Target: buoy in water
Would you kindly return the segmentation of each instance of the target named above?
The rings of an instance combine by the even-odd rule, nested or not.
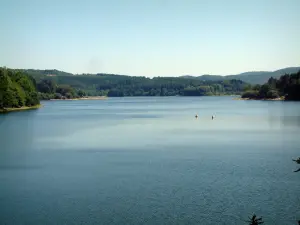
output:
[[[195,118],[198,118],[198,115],[196,113]]]

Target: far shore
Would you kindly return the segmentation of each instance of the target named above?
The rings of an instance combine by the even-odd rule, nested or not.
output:
[[[52,101],[66,101],[70,100],[68,101],[81,100],[104,100],[108,98],[105,96],[90,96],[88,97],[77,98],[65,99],[49,99]]]
[[[234,100],[253,100],[268,101],[283,101],[286,99],[283,97],[269,99],[263,98],[265,99],[251,98],[247,98],[237,97],[239,98],[234,98]]]
[[[27,106],[16,108],[6,108],[0,109],[0,113],[5,113],[9,112],[18,111],[31,110],[40,108],[43,106],[40,104],[38,105],[27,107]]]

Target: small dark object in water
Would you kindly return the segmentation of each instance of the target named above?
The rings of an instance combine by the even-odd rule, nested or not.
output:
[[[300,157],[297,159],[291,159],[294,161],[298,164],[300,164]],[[294,171],[295,172],[299,172],[300,170],[300,168]]]
[[[300,157],[297,159],[291,159],[294,161],[299,164],[300,164]]]
[[[261,217],[259,217],[261,218],[257,217],[254,213],[252,217],[249,217],[249,220],[245,222],[248,222],[249,224],[250,225],[255,225],[264,224],[264,223]]]

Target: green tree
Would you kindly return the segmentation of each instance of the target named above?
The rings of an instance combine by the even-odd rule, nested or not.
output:
[[[12,82],[8,72],[6,69],[2,69],[1,71],[0,69],[0,84],[1,100],[1,108],[10,108],[17,107],[19,106],[18,101],[16,97],[16,93],[14,92],[15,90],[13,86],[13,82]]]
[[[76,94],[74,88],[73,88],[69,85],[59,85],[57,88],[56,92],[60,94],[64,97],[68,98],[72,98],[76,96]]]
[[[259,92],[259,97],[262,98],[267,98],[267,95],[270,90],[271,90],[271,87],[267,84],[265,84],[261,86]]]
[[[59,93],[55,93],[54,98],[55,99],[62,99],[64,97]]]
[[[244,92],[241,97],[244,98],[257,99],[259,95],[259,92],[254,90],[251,90]]]
[[[2,108],[15,108],[25,106],[31,106],[39,104],[39,99],[35,87],[34,83],[30,77],[25,74],[21,72],[15,72],[11,70],[4,69],[0,69],[0,97],[1,101],[0,106]]]
[[[55,81],[52,79],[43,79],[37,84],[37,88],[39,92],[47,93],[51,93],[52,94],[56,92],[57,85]]]
[[[261,87],[262,86],[258,84],[253,86],[253,90],[259,91]]]
[[[252,87],[253,88],[251,84],[247,84],[244,88],[243,91],[246,92],[248,91],[252,91]]]
[[[278,98],[279,96],[278,91],[276,90],[269,90],[266,95],[266,98],[271,99]]]
[[[25,106],[26,102],[26,94],[24,90],[16,83],[15,82],[13,90],[15,91],[15,96],[18,103],[19,108],[20,107]]]
[[[68,99],[72,99],[74,96],[73,97],[72,93],[68,92],[65,94],[65,97]]]
[[[27,93],[26,98],[26,106],[32,106],[37,105],[39,104],[39,100],[37,92],[29,92],[31,93]]]
[[[8,90],[11,82],[10,78],[8,77],[6,69],[0,69],[0,107],[2,110],[5,106],[5,104],[4,100],[6,91]]]
[[[2,102],[3,100],[3,107],[6,108],[12,108],[19,107],[19,104],[14,91],[12,89],[8,89],[4,92]]]
[[[83,97],[87,95],[85,91],[83,90],[79,90],[78,92],[78,96],[81,97]]]
[[[267,82],[269,86],[273,89],[276,89],[277,81],[278,80],[272,77],[270,78],[269,78],[268,82]]]
[[[32,92],[36,91],[35,85],[34,84],[30,78],[28,76],[21,72],[16,72],[18,73],[14,74],[12,72],[11,76],[12,80],[17,83],[22,87],[25,92]],[[11,72],[10,70],[9,72]]]

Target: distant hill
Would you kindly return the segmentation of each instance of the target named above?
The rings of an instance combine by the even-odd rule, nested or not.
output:
[[[15,69],[17,70],[25,72],[30,75],[34,77],[34,78],[44,76],[73,76],[73,74],[71,73],[66,72],[57,70],[55,69],[37,70],[39,69]]]
[[[300,69],[300,67],[287,67],[289,68],[285,68],[271,72],[272,71],[255,71],[240,73],[241,74],[223,76],[217,75],[208,75],[194,76],[188,75],[182,76],[180,77],[192,79],[193,78],[198,79],[204,81],[228,80],[235,79],[243,81],[247,83],[254,84],[263,84],[267,82],[270,77],[277,78],[278,78],[282,75],[286,74],[297,73]]]
[[[179,77],[158,77],[148,78],[140,76],[133,76],[114,74],[99,73],[93,74],[88,73],[82,74],[74,74],[54,69],[41,70],[29,69],[10,69],[15,72],[20,71],[25,72],[34,78],[41,99],[47,99],[59,96],[63,96],[69,98],[76,96],[90,95],[93,96],[106,95],[110,97],[135,96],[174,96],[178,95],[183,96],[225,95],[232,95],[241,94],[249,84],[263,84],[267,82],[270,77],[277,78],[285,74],[297,73],[300,69],[300,67],[290,67],[271,72],[267,71],[255,71],[247,72],[235,75],[222,76],[218,75],[209,75],[195,76],[187,75]]]
[[[270,77],[277,78],[285,74],[289,74],[296,73],[300,70],[300,67],[290,67],[272,71],[251,71],[238,74],[234,75],[228,75],[224,76],[218,75],[211,75],[207,74],[198,76],[187,75],[182,76],[178,77],[190,80],[207,81],[214,82],[216,81],[233,80],[233,79],[238,80],[251,84],[263,84],[267,82]],[[60,80],[64,77],[72,76],[73,77],[81,77],[78,79],[82,79],[82,77],[90,77],[90,79],[94,79],[91,77],[115,77],[115,79],[124,79],[121,77],[131,77],[127,75],[112,74],[100,73],[92,74],[88,73],[80,74],[74,74],[54,69],[39,70],[37,69],[14,69],[17,70],[22,71],[27,73],[33,77],[38,81],[45,78],[50,77],[57,77],[58,80]]]
[[[72,98],[78,96],[83,96],[87,95],[94,96],[101,96],[105,95],[111,97],[136,96],[197,96],[220,95],[236,95],[241,94],[248,85],[248,84],[242,81],[234,79],[230,80],[222,80],[218,79],[214,80],[201,80],[197,78],[192,78],[190,79],[178,77],[159,77],[149,78],[138,76],[132,76],[112,74],[105,74],[101,73],[93,74],[72,74],[57,70],[39,70],[9,69],[12,71],[16,72],[20,71],[25,72],[31,76],[35,82],[40,99],[63,98]]]
[[[205,74],[200,76],[186,75],[180,76],[180,78],[184,78],[193,80],[210,81],[215,81],[230,80],[234,79],[243,81],[247,83],[254,84],[263,84],[267,82],[270,77],[278,78],[282,75],[286,74],[297,73],[300,69],[300,67],[289,67],[273,71],[251,71],[238,74],[234,75],[225,75],[227,76]],[[17,69],[27,73],[33,77],[38,80],[46,77],[57,76],[114,76],[127,76],[129,75],[112,74],[100,73],[92,74],[88,73],[80,74],[74,74],[54,69],[41,70],[29,69]]]

